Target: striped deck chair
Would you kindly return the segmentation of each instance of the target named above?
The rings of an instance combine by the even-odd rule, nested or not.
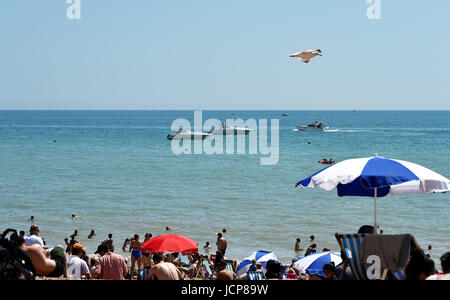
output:
[[[151,269],[149,268],[145,268],[141,270],[142,272],[142,276],[139,276],[140,281],[141,280],[145,280],[145,279],[149,273]]]
[[[226,263],[226,269],[230,271],[231,272],[232,272],[234,280],[238,279],[240,277],[237,274],[237,272],[234,267],[233,265],[233,261],[231,260],[224,260]]]
[[[360,258],[359,250],[361,245],[362,239],[368,234],[340,234],[336,233],[335,236],[340,246],[342,251],[346,254],[346,258],[344,261],[344,268],[339,279],[342,279],[343,276],[348,265],[349,265],[354,276],[358,280],[367,280],[366,269]]]
[[[264,276],[263,273],[259,272],[248,272],[248,280],[264,280]]]
[[[335,236],[340,246],[342,251],[347,256],[343,258],[344,262],[344,267],[342,271],[339,279],[342,279],[346,269],[349,265],[354,277],[358,280],[368,280],[365,266],[361,260],[360,251],[362,241],[367,234],[362,233],[360,234],[340,234],[336,233]],[[397,272],[390,272],[395,280],[402,280],[404,277],[404,270],[401,270]],[[418,244],[414,237],[411,234],[411,249],[416,248],[420,249]],[[383,270],[383,275],[382,273],[381,279],[385,279],[387,274],[389,270]]]
[[[205,271],[205,279],[215,279],[216,277],[216,275],[214,271],[214,267],[213,267],[208,259],[209,258],[204,258],[202,262],[203,267]]]

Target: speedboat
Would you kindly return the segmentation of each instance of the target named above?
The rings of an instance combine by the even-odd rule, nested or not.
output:
[[[215,135],[220,135],[218,134],[227,135],[236,135],[243,134],[248,135],[252,130],[252,129],[244,127],[228,126],[226,124],[222,123],[222,128],[214,129],[216,130],[212,130],[208,133]]]
[[[323,121],[316,121],[307,125],[298,125],[297,127],[299,131],[322,131],[322,132],[326,131],[329,127],[324,126],[322,122]]]
[[[167,137],[168,140],[179,139],[202,139],[202,140],[209,136],[211,136],[213,135],[209,133],[199,132],[193,132],[188,130],[178,129],[180,130],[170,133]]]

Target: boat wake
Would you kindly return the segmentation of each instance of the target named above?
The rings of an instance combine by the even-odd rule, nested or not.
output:
[[[322,132],[337,133],[335,132],[350,133],[366,132],[370,132],[372,130],[366,130],[360,129],[362,130],[348,129],[328,129]],[[299,132],[300,130],[296,128],[295,128],[291,131],[295,132]]]

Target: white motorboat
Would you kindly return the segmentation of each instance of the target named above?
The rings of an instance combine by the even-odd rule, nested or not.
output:
[[[178,129],[180,130],[170,133],[167,137],[168,140],[179,139],[204,139],[209,136],[211,136],[213,135],[209,133],[199,132],[193,132],[188,130]]]
[[[220,135],[218,134],[227,135],[238,135],[243,134],[248,135],[252,130],[252,129],[244,127],[228,126],[226,124],[222,123],[222,128],[219,128],[211,131],[208,133],[215,135]]]
[[[321,121],[316,121],[307,125],[298,125],[297,127],[299,131],[319,131],[323,132],[327,130],[329,127],[324,126],[323,122]]]

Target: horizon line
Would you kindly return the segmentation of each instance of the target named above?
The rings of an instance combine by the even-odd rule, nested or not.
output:
[[[172,109],[168,108],[162,109],[53,109],[49,108],[47,109],[0,109],[0,111],[356,111],[418,111],[450,111],[450,108],[446,109],[283,109],[221,109],[187,109],[189,108],[181,109]]]

